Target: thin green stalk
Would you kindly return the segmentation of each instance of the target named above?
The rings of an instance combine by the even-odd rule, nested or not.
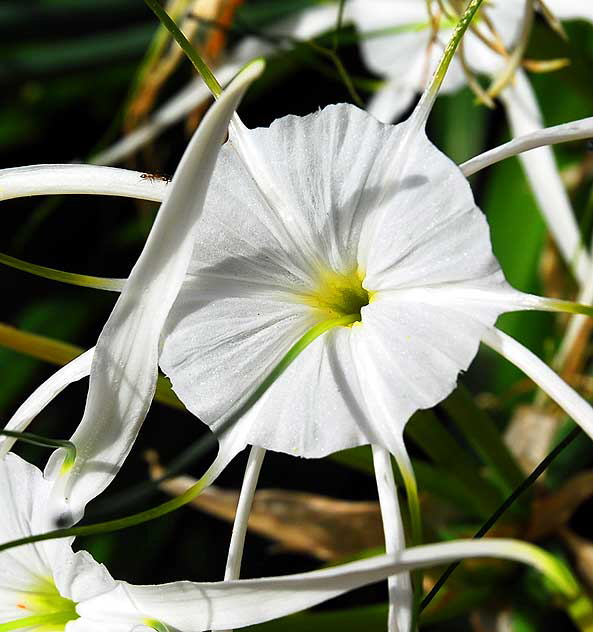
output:
[[[145,2],[154,13],[162,24],[170,32],[203,79],[209,89],[215,98],[218,98],[222,92],[222,88],[206,63],[185,36],[174,21],[161,6],[157,0],[145,0]]]
[[[67,455],[63,462],[69,466],[74,463],[76,456],[76,447],[72,442],[65,440],[55,440],[31,433],[6,430],[0,430],[0,435],[10,437],[30,444],[53,449],[60,448],[66,450]]]
[[[452,35],[439,62],[438,66],[412,115],[411,120],[414,119],[417,126],[424,127],[447,71],[462,38],[479,9],[484,0],[471,0],[456,26]]]
[[[476,533],[473,537],[475,540],[481,538],[493,527],[500,518],[509,508],[525,491],[531,487],[553,461],[581,432],[580,427],[575,427],[538,465],[533,471],[497,509]],[[430,591],[423,600],[420,607],[421,611],[425,609],[440,590],[454,571],[459,566],[460,562],[456,562],[449,565]]]
[[[0,263],[25,272],[44,278],[78,286],[120,292],[126,279],[114,279],[71,273],[56,269],[38,265],[1,253],[0,254]]]
[[[133,526],[161,517],[181,507],[190,502],[202,492],[211,482],[208,473],[181,495],[155,507],[126,517],[90,525],[59,529],[34,536],[25,537],[5,543],[0,546],[0,552],[15,547],[36,542],[67,537],[75,537],[92,535],[124,529]],[[359,320],[360,314],[352,314],[340,318],[323,321],[314,326],[299,339],[289,350],[266,378],[241,406],[220,423],[216,431],[216,435],[210,434],[199,443],[204,452],[211,447],[212,443],[234,425],[264,394],[298,356],[305,349],[320,336],[336,326],[347,326]]]

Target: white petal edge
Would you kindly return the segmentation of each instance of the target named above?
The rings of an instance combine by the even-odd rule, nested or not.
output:
[[[89,390],[83,419],[71,439],[77,449],[77,459],[68,472],[61,472],[62,453],[58,450],[53,454],[46,469],[46,476],[55,480],[56,513],[68,522],[75,523],[82,517],[86,504],[105,489],[116,475],[132,446],[151,404],[156,386],[160,338],[163,325],[183,281],[192,253],[194,228],[201,214],[211,174],[230,119],[246,89],[263,71],[264,61],[256,61],[247,66],[227,88],[206,115],[185,152],[176,171],[169,194],[158,214],[143,250],[97,342],[91,370]]]
[[[593,408],[573,389],[538,357],[514,339],[496,328],[489,328],[483,335],[482,341],[518,367],[530,378],[576,422],[589,436],[593,439]]]
[[[134,586],[122,583],[114,590],[78,604],[77,609],[82,618],[91,621],[139,621],[139,617],[150,617],[173,627],[181,632],[197,632],[241,627],[261,623],[306,609],[359,587],[380,581],[391,575],[415,569],[430,567],[466,558],[496,557],[529,564],[549,575],[555,571],[549,556],[533,545],[510,539],[485,539],[481,540],[462,540],[410,548],[397,555],[384,555],[318,571],[287,576],[213,583],[180,582],[157,586]],[[569,580],[562,576],[563,584],[574,590]]]
[[[519,156],[536,199],[549,228],[566,262],[573,271],[580,284],[585,284],[590,268],[589,257],[581,241],[579,229],[569,200],[557,168],[551,149],[547,147],[541,147]],[[515,76],[515,82],[500,93],[500,97],[505,107],[513,136],[520,136],[542,128],[542,119],[535,95],[527,77],[524,72],[518,71]]]
[[[483,153],[471,159],[460,165],[461,172],[467,177],[485,168],[505,159],[536,148],[573,141],[588,139],[593,137],[593,117],[583,118],[568,123],[550,127],[535,131],[516,138],[493,149]]]
[[[0,201],[22,197],[46,195],[81,194],[119,196],[159,202],[164,200],[169,183],[161,179],[149,177],[145,173],[118,168],[79,164],[40,164],[0,170]]]
[[[372,450],[375,474],[380,504],[386,548],[387,553],[398,554],[406,549],[405,536],[391,461],[391,456],[388,450],[373,443]],[[388,632],[410,632],[412,623],[413,596],[411,578],[407,572],[388,578],[389,597]]]
[[[93,347],[61,368],[35,390],[17,410],[5,426],[4,430],[23,432],[40,412],[60,393],[70,384],[89,375],[94,351]],[[18,439],[8,437],[0,437],[0,458],[3,458]]]

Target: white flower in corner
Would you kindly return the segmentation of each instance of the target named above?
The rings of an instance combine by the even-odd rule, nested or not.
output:
[[[530,545],[508,540],[453,542],[410,549],[397,556],[379,556],[317,572],[261,579],[211,583],[177,582],[163,585],[137,586],[114,580],[105,568],[84,551],[72,552],[70,539],[27,544],[0,552],[0,631],[42,630],[49,632],[135,632],[141,630],[192,632],[257,624],[298,611],[403,570],[440,564],[465,557],[501,557],[531,564],[549,576],[569,598],[574,597],[576,587],[570,576],[542,551]],[[37,468],[12,453],[0,461],[0,543],[29,536],[42,530],[48,519],[47,510],[52,487]]]

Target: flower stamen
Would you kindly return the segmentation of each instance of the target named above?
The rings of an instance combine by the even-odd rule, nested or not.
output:
[[[372,293],[363,287],[364,276],[360,271],[355,269],[345,274],[336,272],[328,269],[320,271],[316,290],[302,295],[304,302],[316,309],[326,312],[329,318],[333,319],[350,315],[358,315],[357,323],[362,320],[362,308],[368,305],[372,300]]]

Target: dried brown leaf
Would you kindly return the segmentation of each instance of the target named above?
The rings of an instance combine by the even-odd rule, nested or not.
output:
[[[330,561],[355,555],[362,550],[384,546],[382,523],[379,504],[375,502],[345,501],[315,494],[279,489],[265,489],[256,492],[247,527],[254,532],[276,541],[283,550],[308,554],[323,560]],[[191,504],[199,509],[224,520],[233,522],[239,493],[212,486],[203,491]],[[172,496],[179,496],[197,481],[189,476],[178,476],[160,483],[160,488]],[[159,464],[155,452],[147,453],[147,459],[150,465],[150,474],[153,479],[160,478],[165,472]]]

